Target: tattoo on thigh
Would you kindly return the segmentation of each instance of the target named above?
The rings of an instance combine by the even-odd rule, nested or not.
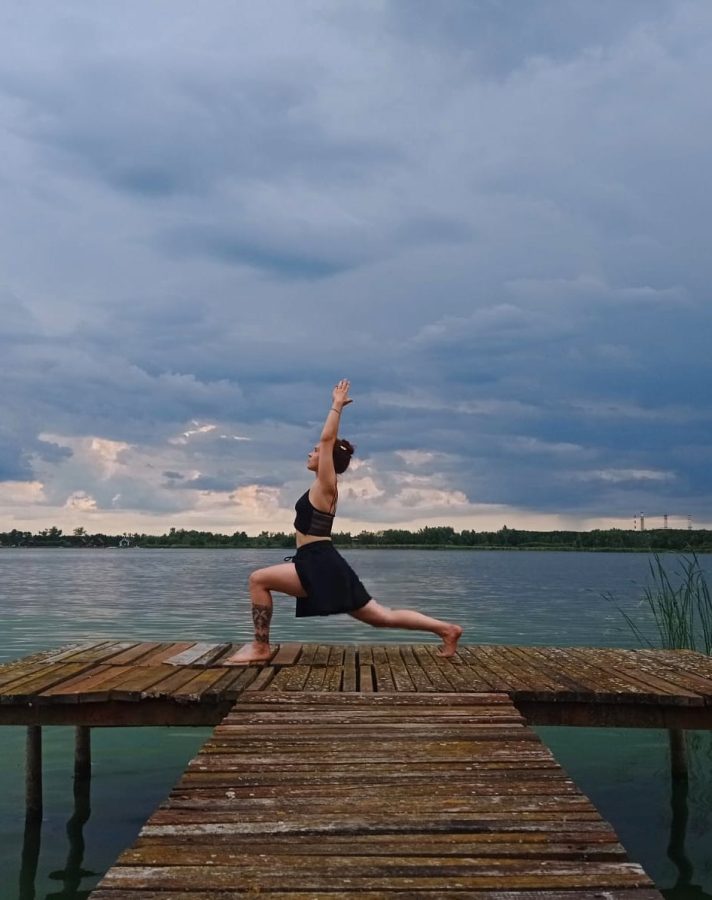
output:
[[[269,634],[272,615],[272,605],[264,605],[252,604],[252,614],[255,633],[255,640],[259,643],[269,644]]]

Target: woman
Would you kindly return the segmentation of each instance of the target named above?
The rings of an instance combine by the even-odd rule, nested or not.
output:
[[[352,402],[348,395],[350,382],[342,379],[333,390],[331,407],[327,415],[319,443],[308,456],[307,468],[316,474],[314,484],[297,502],[295,523],[297,552],[292,561],[257,570],[250,575],[249,583],[255,638],[226,660],[224,665],[247,665],[268,660],[273,652],[268,641],[272,612],[272,590],[296,597],[296,617],[346,613],[375,627],[389,627],[433,632],[443,640],[438,654],[445,657],[453,656],[463,629],[458,625],[435,619],[415,611],[387,609],[372,598],[355,573],[333,546],[331,534],[337,503],[337,476],[347,470],[354,447],[347,441],[337,437],[342,409]]]

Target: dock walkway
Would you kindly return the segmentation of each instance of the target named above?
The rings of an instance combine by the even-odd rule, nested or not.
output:
[[[452,660],[438,657],[433,644],[347,645],[287,644],[278,646],[268,665],[244,669],[224,667],[221,662],[236,649],[228,643],[100,641],[37,654],[0,666],[0,724],[51,725],[218,725],[243,692],[402,693],[500,692],[508,694],[530,723],[712,729],[712,658],[689,651],[640,650],[483,645],[463,646]]]
[[[134,847],[124,852],[92,895],[92,900],[200,900],[265,894],[274,900],[406,897],[441,897],[542,898],[649,900],[660,897],[639,865],[629,862],[613,831],[563,771],[504,694],[332,694],[273,691],[242,696],[193,761],[168,798],[145,825]]]
[[[650,900],[660,897],[641,868],[628,860],[613,831],[562,770],[529,726],[539,724],[670,728],[673,771],[684,772],[684,746],[679,729],[712,729],[712,658],[688,651],[670,651],[482,645],[461,647],[453,658],[441,659],[432,644],[348,645],[282,644],[266,664],[237,669],[222,664],[235,648],[229,643],[102,641],[43,652],[0,666],[0,725],[27,725],[27,815],[37,823],[42,815],[41,727],[60,724],[77,726],[75,774],[89,792],[90,727],[132,725],[218,725],[168,798],[91,896],[96,900],[223,900],[266,892],[273,900],[406,897],[410,898],[467,897],[496,900]]]

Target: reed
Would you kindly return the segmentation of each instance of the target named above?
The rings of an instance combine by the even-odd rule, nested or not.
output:
[[[706,577],[695,554],[680,558],[678,569],[669,574],[659,555],[655,554],[649,564],[650,580],[643,590],[641,604],[648,607],[652,615],[658,634],[660,646],[666,649],[688,649],[700,651],[708,655],[712,655],[712,600]],[[652,648],[656,645],[645,635],[636,621],[626,612],[618,607],[627,624],[640,643]]]

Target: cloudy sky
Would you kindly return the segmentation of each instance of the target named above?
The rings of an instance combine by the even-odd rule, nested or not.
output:
[[[641,509],[650,524],[712,525],[712,329],[710,227],[712,116],[712,4],[707,0],[438,0],[231,0],[53,4],[29,0],[4,4],[0,13],[0,236],[0,531],[15,527],[160,532],[170,527],[252,532],[289,529],[294,501],[310,481],[304,466],[339,377],[352,379],[354,402],[344,414],[343,433],[357,445],[358,462],[342,481],[339,528],[357,530],[445,523],[458,528],[628,527]]]

